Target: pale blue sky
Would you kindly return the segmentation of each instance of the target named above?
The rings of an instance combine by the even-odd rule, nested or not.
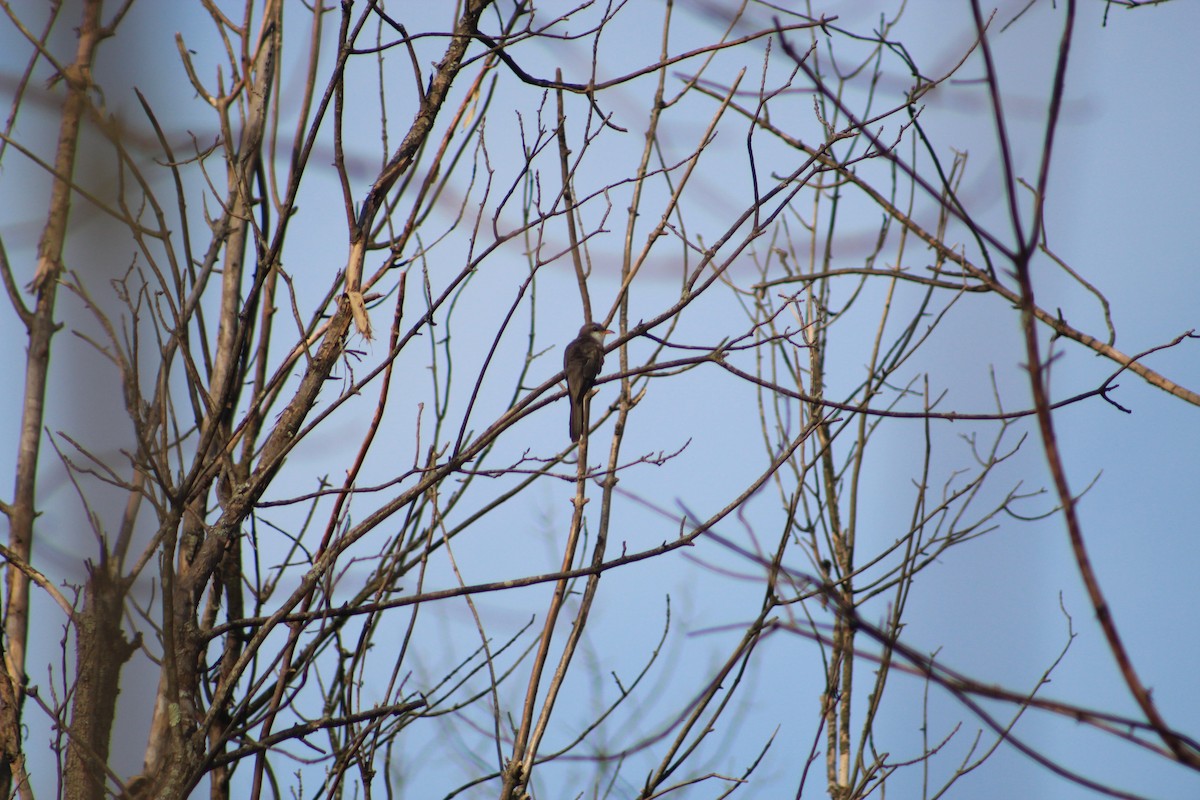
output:
[[[1195,80],[1200,73],[1200,5],[1180,0],[1134,13],[1112,9],[1103,28],[1104,2],[1081,2],[1047,208],[1050,245],[1112,301],[1119,349],[1132,354],[1197,327],[1200,157]],[[1200,584],[1192,578],[1200,557],[1200,430],[1196,410],[1126,375],[1115,397],[1132,415],[1094,399],[1055,414],[1074,490],[1100,477],[1079,507],[1095,569],[1141,675],[1171,723],[1197,736]],[[1001,530],[953,551],[920,577],[908,613],[905,640],[969,675],[1011,686],[1030,686],[1066,642],[1060,595],[1078,636],[1044,692],[1049,697],[1134,715],[1084,593],[1060,520],[1031,523],[1003,519]],[[652,719],[691,695],[758,607],[758,584],[719,576],[680,555],[609,573],[590,623],[596,642],[619,641],[622,649],[597,657],[603,673],[631,674],[658,640],[667,594],[683,638],[652,680],[655,699],[630,721]],[[676,449],[699,423],[714,429],[665,469],[631,471],[622,486],[675,512],[681,504],[703,517],[728,501],[729,487],[761,466],[761,444],[754,443],[753,393],[699,370],[678,381],[661,381],[631,419],[629,453]],[[750,797],[795,788],[797,758],[808,750],[822,680],[814,645],[779,635],[765,642],[734,731],[717,732],[713,766],[737,772],[781,723],[778,739]],[[1010,408],[1027,405],[1015,315],[996,301],[967,299],[972,311],[950,321],[924,364],[957,409],[991,411],[988,369],[994,365]],[[569,512],[567,483],[549,482],[513,503],[503,526],[462,540],[455,551],[469,583],[554,569]],[[1061,13],[1043,0],[994,43],[1021,175],[1031,179]],[[1016,733],[1087,776],[1159,799],[1200,796],[1200,778],[1061,721],[1029,716]],[[942,147],[971,150],[966,194],[983,221],[996,225],[1004,213],[992,128],[976,86],[947,85],[928,98],[922,120]],[[866,542],[888,543],[908,526],[913,455],[922,434],[917,423],[891,426],[873,454],[859,536]],[[285,263],[301,284],[323,285],[346,258],[340,195],[328,169],[306,189]],[[121,35],[138,37],[137,61],[111,46],[104,66],[164,105],[178,89],[179,74],[139,69],[148,60],[178,66],[170,32],[188,26],[143,2]],[[685,199],[695,225],[719,233],[743,200],[722,195],[740,190],[745,168],[745,123],[730,116],[720,125],[715,150],[724,160]],[[966,3],[910,3],[898,37],[932,73],[959,57],[971,27]],[[1003,747],[984,768],[960,782],[951,797],[1093,797]],[[0,222],[10,260],[19,270],[29,265],[45,200],[10,151],[0,181],[8,212]],[[478,273],[457,330],[490,339],[525,264],[514,246]],[[77,384],[54,397],[48,427],[54,431],[85,423],[114,381],[90,364],[79,340],[59,336],[55,362],[75,369]],[[566,263],[541,275],[536,303],[544,343],[565,342],[578,326],[579,304]],[[896,758],[918,756],[922,683],[897,677],[879,733]],[[283,477],[297,493],[342,441],[356,441],[364,419],[350,415],[320,431],[290,460]],[[617,71],[651,61],[658,45],[659,3],[605,39]],[[616,289],[625,205],[614,200],[606,235],[594,240],[593,304],[606,311]],[[580,170],[577,193],[588,195],[637,158],[642,131],[634,128],[598,142],[605,155]],[[1061,305],[1079,327],[1101,331],[1097,306],[1043,262],[1037,284],[1043,306]],[[966,721],[937,768],[952,771],[980,724],[936,689],[931,694],[931,739]],[[513,429],[509,450],[552,450],[565,433],[566,408],[558,402]],[[1116,367],[1069,347],[1053,372],[1056,397],[1090,389]],[[638,550],[674,536],[674,526],[631,504],[619,508],[613,538]],[[479,598],[498,638],[542,609],[546,590]],[[395,442],[363,483],[395,474],[385,456],[411,459],[413,408],[426,386],[396,389]],[[137,771],[147,717],[145,693],[127,683],[122,714],[125,769]],[[688,343],[711,343],[744,323],[728,298],[706,305],[706,322],[682,329]],[[677,269],[667,248],[648,267],[659,282],[634,294],[634,314],[650,314],[671,294]],[[1149,364],[1193,389],[1200,385],[1200,344],[1153,356]],[[1033,426],[1022,427],[1032,438],[1004,474],[1010,482],[1049,486]],[[463,605],[448,605],[430,614],[449,631],[445,654],[474,645],[473,625]],[[43,530],[69,525],[71,493],[48,466]],[[359,197],[377,162],[376,124],[363,122],[364,142],[351,144]],[[541,73],[560,62],[568,80],[586,81],[587,61],[526,47],[527,67]],[[454,764],[423,759],[411,797],[453,786]],[[488,137],[493,156],[515,141],[515,122],[503,101],[489,111]],[[945,466],[967,461],[965,426],[934,425]],[[171,128],[212,138],[208,113],[198,103],[177,105]],[[776,536],[778,502],[766,496],[752,500],[747,517],[766,540]],[[77,575],[73,541],[39,548],[43,569]],[[11,452],[19,395],[16,384],[1,396],[0,452]],[[859,343],[849,341],[832,375],[849,387],[860,378]],[[704,542],[687,555],[753,575],[753,567]],[[830,3],[849,28],[876,17],[876,2]],[[617,92],[604,107],[640,126],[642,95]],[[591,702],[582,676],[560,713],[583,720]],[[917,796],[919,772],[912,769],[891,788],[895,796]],[[538,381],[558,370],[560,350],[552,350],[532,372]],[[120,445],[122,431],[93,426],[101,447]],[[24,352],[12,347],[2,361],[10,375],[20,375]],[[112,109],[134,114],[132,94],[105,98]],[[509,396],[482,399],[477,426]],[[57,650],[59,630],[38,641],[43,659]],[[698,130],[675,132],[679,154],[691,147]],[[0,315],[0,333],[18,339],[14,318]],[[582,210],[593,225],[605,209],[601,200]],[[32,137],[45,117],[31,113],[23,133]],[[502,353],[514,358],[521,344],[514,330]],[[468,376],[475,351],[463,353],[456,368]],[[1007,2],[996,19],[1007,20],[1024,2]],[[977,60],[958,75],[963,81],[981,75]],[[6,27],[0,30],[0,52],[13,52]],[[17,67],[0,54],[0,71],[7,79]],[[712,107],[697,105],[697,126],[703,126]],[[706,24],[683,16],[681,33]],[[409,122],[402,115],[391,120],[393,136]],[[868,234],[878,224],[877,213],[860,224]],[[810,113],[795,124],[817,133]],[[314,158],[323,166],[332,158],[327,147]],[[443,654],[425,653],[432,672]],[[805,796],[824,796],[819,779]],[[383,349],[366,346],[368,362]]]

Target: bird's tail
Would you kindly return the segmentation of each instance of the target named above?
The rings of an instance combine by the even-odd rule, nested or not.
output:
[[[570,436],[572,441],[578,441],[584,426],[584,412],[585,400],[581,398],[580,400],[571,404],[570,425]]]

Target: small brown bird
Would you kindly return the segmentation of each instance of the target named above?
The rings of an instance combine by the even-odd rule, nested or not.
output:
[[[603,337],[611,332],[598,323],[590,322],[581,327],[579,335],[568,344],[564,352],[564,370],[568,388],[567,392],[570,405],[570,435],[572,441],[577,441],[585,428],[585,411],[588,401],[588,396],[603,365],[604,354]]]

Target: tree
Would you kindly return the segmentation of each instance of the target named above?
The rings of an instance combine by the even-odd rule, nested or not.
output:
[[[0,248],[0,266],[26,355],[9,524],[0,705],[8,795],[90,797],[393,796],[409,785],[419,796],[722,796],[747,786],[849,800],[923,775],[925,794],[938,796],[1006,750],[1104,795],[1137,793],[1041,751],[1023,735],[1026,716],[1061,718],[1185,770],[1200,770],[1200,748],[1156,700],[1108,603],[1112,584],[1094,567],[1057,426],[1065,408],[1125,411],[1116,382],[1137,379],[1188,408],[1200,394],[1148,364],[1150,353],[1196,347],[1184,329],[1137,354],[1118,350],[1108,300],[1049,240],[1053,175],[1078,5],[986,13],[976,2],[949,63],[926,62],[890,3],[869,20],[745,3],[692,9],[584,2],[573,8],[480,0],[418,11],[372,2],[313,8],[278,2],[188,6],[79,4],[3,11],[27,61],[8,74],[13,98],[0,158],[47,208],[37,247]],[[947,554],[1041,515],[1069,541],[1082,586],[1133,710],[1046,696],[1053,658],[1033,686],[970,676],[907,638],[913,594]],[[1024,35],[1032,13],[1058,26],[1036,126],[1010,112],[995,48]],[[976,321],[1018,332],[1021,368],[1002,363],[987,408],[940,366],[962,325]],[[585,319],[613,329],[584,437],[568,442],[560,348]],[[953,699],[970,726],[935,737],[921,708],[898,758],[881,722],[902,715],[914,686]],[[990,153],[958,151],[927,103],[959,90],[997,134]],[[905,509],[879,524],[877,454],[907,441],[889,482],[906,490]],[[1090,384],[1051,391],[1058,358],[1066,350],[1095,354],[1106,367]],[[747,720],[761,703],[796,702],[781,744]],[[1042,299],[1050,271],[1075,283],[1067,308]],[[731,614],[714,620],[686,606],[718,594]],[[1044,488],[1020,477],[1034,450],[1046,466]],[[996,163],[989,191],[973,190],[979,161]],[[707,656],[696,661],[685,630],[705,633]],[[77,420],[55,409],[81,393]],[[176,29],[173,55],[157,50]]]

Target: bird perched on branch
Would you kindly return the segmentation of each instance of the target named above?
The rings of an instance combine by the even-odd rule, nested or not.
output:
[[[577,441],[585,427],[588,396],[603,365],[604,353],[603,344],[604,336],[612,332],[597,323],[589,322],[581,327],[578,336],[567,345],[564,354],[564,370],[568,388],[567,393],[570,404],[570,435],[572,441]]]

